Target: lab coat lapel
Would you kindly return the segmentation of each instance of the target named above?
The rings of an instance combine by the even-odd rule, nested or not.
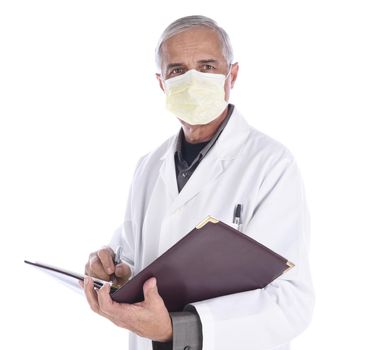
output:
[[[179,194],[171,206],[170,211],[171,213],[176,210],[194,197],[206,187],[220,175],[224,170],[224,166],[220,160],[216,159],[209,159],[208,155],[203,159]]]
[[[167,195],[168,193],[170,203],[173,203],[178,196],[179,195],[178,190],[176,175],[175,166],[174,156],[177,139],[177,135],[170,141],[170,145],[164,154],[161,158],[162,163],[160,167],[159,173],[161,180],[162,178],[163,183],[167,190]]]
[[[195,196],[198,193],[216,177],[219,176],[224,169],[224,167],[219,159],[214,159],[212,164],[212,160],[204,159],[199,165],[189,180],[180,193],[178,191],[174,157],[175,149],[175,142],[173,142],[161,159],[162,163],[159,173],[165,187],[166,187],[169,201],[171,204],[169,208],[169,213],[171,213]],[[210,151],[206,157],[208,158]]]
[[[240,151],[250,130],[249,126],[235,108],[234,112],[216,143],[201,162],[189,180],[180,193],[178,193],[174,159],[175,145],[175,140],[164,158],[164,163],[160,171],[162,178],[168,189],[169,194],[173,200],[169,210],[170,215],[175,211],[197,195],[207,187],[221,175],[227,168]]]

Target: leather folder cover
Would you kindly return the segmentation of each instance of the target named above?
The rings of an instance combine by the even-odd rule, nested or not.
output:
[[[226,224],[208,216],[206,219],[172,247],[116,291],[111,294],[113,300],[124,303],[135,303],[143,300],[143,294],[142,290],[144,282],[151,277],[156,277],[159,293],[163,298],[168,311],[181,311],[186,304],[230,294],[263,288],[294,265],[278,254],[246,235]]]

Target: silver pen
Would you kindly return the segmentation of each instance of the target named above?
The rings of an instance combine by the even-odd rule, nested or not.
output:
[[[114,264],[116,265],[121,263],[121,258],[122,246],[118,246],[115,253],[114,260]]]
[[[120,246],[118,246],[115,253],[113,261],[115,266],[121,263],[122,262],[121,257],[122,247]],[[118,278],[114,272],[110,277],[110,284],[112,289],[116,290],[121,286],[117,284],[116,283],[116,282]]]

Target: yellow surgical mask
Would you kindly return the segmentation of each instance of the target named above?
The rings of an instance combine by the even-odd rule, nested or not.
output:
[[[203,73],[192,69],[181,75],[165,80],[164,82],[166,97],[166,108],[180,119],[191,125],[201,125],[208,124],[219,116],[229,104],[225,99],[225,94],[224,87],[225,81],[229,74],[226,76],[222,74]]]

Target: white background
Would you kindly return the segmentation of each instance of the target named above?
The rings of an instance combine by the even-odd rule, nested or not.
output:
[[[122,220],[129,184],[137,160],[179,129],[178,122],[163,111],[164,99],[155,79],[154,48],[161,31],[173,20],[184,15],[204,14],[217,20],[230,34],[240,68],[240,75],[231,99],[253,126],[282,142],[295,154],[305,180],[312,218],[312,267],[317,296],[317,303],[313,321],[307,331],[293,342],[293,349],[382,349],[383,313],[383,196],[383,141],[384,93],[383,10],[381,1],[185,1],[53,1],[4,1],[0,4],[0,175],[1,295],[0,299],[1,343],[10,342],[11,349],[127,348],[127,333],[91,312],[82,296],[74,293],[43,274],[23,265],[23,258],[35,259],[82,271],[89,252],[108,242],[113,231]]]

